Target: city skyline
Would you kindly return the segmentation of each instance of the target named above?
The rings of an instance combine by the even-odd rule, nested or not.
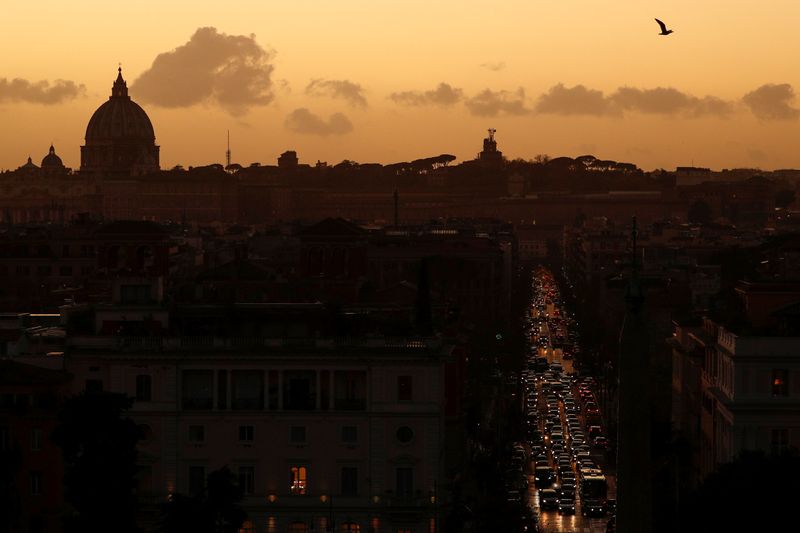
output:
[[[88,117],[107,97],[120,61],[132,95],[152,118],[164,168],[224,162],[226,131],[230,129],[234,162],[271,164],[284,150],[296,150],[302,162],[354,160],[387,163],[452,152],[459,160],[471,160],[480,149],[478,141],[487,128],[495,127],[507,158],[593,154],[601,158],[632,162],[647,170],[679,166],[787,168],[800,166],[794,145],[800,113],[794,94],[800,78],[781,57],[800,45],[792,23],[800,8],[784,1],[768,13],[753,13],[754,1],[732,6],[718,2],[697,13],[687,1],[668,6],[627,2],[619,11],[569,2],[556,6],[507,1],[489,11],[480,2],[444,3],[421,10],[412,1],[402,12],[363,2],[340,2],[333,6],[308,3],[221,6],[201,2],[188,13],[179,5],[158,6],[163,16],[152,20],[153,3],[145,2],[140,10],[104,6],[109,24],[96,25],[97,2],[86,2],[60,17],[39,17],[43,6],[9,5],[9,19],[19,21],[0,36],[5,49],[19,49],[0,72],[0,114],[6,123],[0,145],[0,168],[14,169],[30,155],[37,163],[52,142],[66,165],[77,169]],[[676,33],[660,38],[654,16],[662,18]],[[51,13],[58,4],[45,2]]]

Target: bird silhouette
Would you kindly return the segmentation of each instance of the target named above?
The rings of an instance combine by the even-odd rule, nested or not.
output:
[[[670,29],[667,29],[666,24],[660,20],[656,18],[655,21],[657,22],[661,29],[661,33],[658,35],[662,35],[665,36],[670,34],[674,31]]]

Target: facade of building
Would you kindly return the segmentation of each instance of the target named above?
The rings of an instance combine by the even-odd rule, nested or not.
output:
[[[226,465],[235,473],[244,492],[250,532],[323,531],[333,522],[337,531],[428,531],[437,518],[438,490],[445,477],[445,368],[452,358],[452,348],[435,338],[398,339],[375,336],[340,338],[312,335],[302,320],[321,311],[320,304],[240,304],[236,313],[250,318],[251,325],[228,335],[193,335],[188,324],[231,314],[231,306],[188,306],[172,315],[157,304],[119,301],[123,293],[116,291],[118,302],[94,309],[94,334],[69,337],[64,362],[74,378],[72,391],[101,390],[125,393],[137,399],[129,414],[147,436],[139,448],[139,494],[151,507],[145,522],[157,519],[156,505],[175,493],[194,494],[201,490],[207,474]],[[163,332],[148,336],[129,336],[111,331],[136,331],[135,323],[148,324],[145,330]],[[281,317],[281,326],[264,317]],[[136,280],[125,280],[119,285],[130,287]]]
[[[705,317],[701,323],[677,324],[671,342],[673,353],[673,425],[693,447],[688,484],[696,485],[720,464],[731,461],[743,450],[759,450],[769,453],[800,446],[800,351],[799,322],[800,290],[797,284],[758,283],[742,283],[736,289],[741,300],[743,321]]]

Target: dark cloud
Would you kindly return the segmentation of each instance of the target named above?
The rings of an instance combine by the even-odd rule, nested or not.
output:
[[[500,114],[513,115],[515,116],[527,114],[531,111],[526,106],[526,99],[524,89],[520,88],[515,92],[500,90],[502,91],[494,91],[487,89],[466,100],[465,104],[472,115],[482,116],[496,116]]]
[[[733,104],[712,96],[707,96],[700,98],[687,94],[673,88],[666,88],[642,89],[627,87],[622,87],[609,97],[610,102],[626,111],[635,111],[644,113],[674,115],[681,114],[698,117],[703,116],[727,116],[733,111]]]
[[[566,115],[593,115],[598,116],[612,114],[619,114],[618,110],[614,109],[602,91],[589,89],[582,85],[577,85],[571,88],[565,87],[562,83],[552,87],[545,93],[540,95],[534,110],[540,113],[546,113]]]
[[[284,124],[286,128],[297,133],[323,136],[347,134],[353,130],[353,125],[349,119],[344,115],[340,113],[333,113],[327,120],[313,113],[306,108],[297,108],[286,117]]]
[[[402,105],[413,106],[436,105],[446,107],[454,104],[462,100],[464,96],[462,89],[453,87],[446,83],[440,83],[435,89],[424,91],[406,91],[393,93],[388,97],[395,102]]]
[[[743,103],[747,106],[756,117],[762,120],[782,120],[797,119],[800,115],[800,110],[791,106],[791,104],[795,97],[795,93],[791,85],[787,84],[766,84],[746,94],[742,99]]]
[[[12,79],[0,78],[0,102],[7,101],[18,101],[48,105],[61,103],[65,101],[75,99],[85,95],[85,86],[69,80],[55,80],[52,84],[45,80],[34,82],[19,78]]]
[[[343,99],[348,102],[351,106],[365,108],[367,107],[367,101],[364,95],[363,87],[359,84],[346,80],[334,80],[316,79],[311,81],[305,90],[306,94],[312,96],[326,96]]]
[[[274,69],[271,63],[274,53],[261,47],[256,41],[254,35],[228,35],[218,32],[214,27],[204,27],[197,30],[187,43],[171,51],[159,54],[149,69],[133,82],[131,90],[134,97],[148,103],[171,108],[186,107],[201,103],[212,103],[220,106],[232,115],[243,115],[250,107],[269,104],[274,97],[271,75]]]
[[[693,117],[708,116],[727,116],[734,111],[734,104],[713,96],[696,97],[673,88],[642,89],[630,87],[621,87],[608,97],[600,90],[590,89],[582,85],[567,88],[562,84],[558,84],[539,97],[536,108],[537,112],[567,115],[618,116],[625,112],[634,112],[650,114],[681,115]]]
[[[494,72],[500,71],[506,69],[506,63],[502,61],[497,61],[495,62],[488,62],[481,64],[481,67]]]

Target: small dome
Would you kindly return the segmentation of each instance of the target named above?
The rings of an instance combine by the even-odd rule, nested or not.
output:
[[[48,168],[59,168],[59,169],[64,167],[63,163],[60,157],[56,155],[55,150],[52,144],[51,145],[48,154],[42,159],[41,166],[43,169]]]
[[[39,168],[32,162],[32,158],[29,156],[26,163],[20,167],[19,166],[20,169],[29,170],[38,170]]]
[[[128,96],[127,84],[122,77],[120,68],[112,89],[112,94],[107,102],[103,104],[95,111],[88,124],[85,137],[87,145],[96,144],[103,144],[114,141],[147,141],[151,143],[155,141],[154,129],[150,120],[145,111]]]

